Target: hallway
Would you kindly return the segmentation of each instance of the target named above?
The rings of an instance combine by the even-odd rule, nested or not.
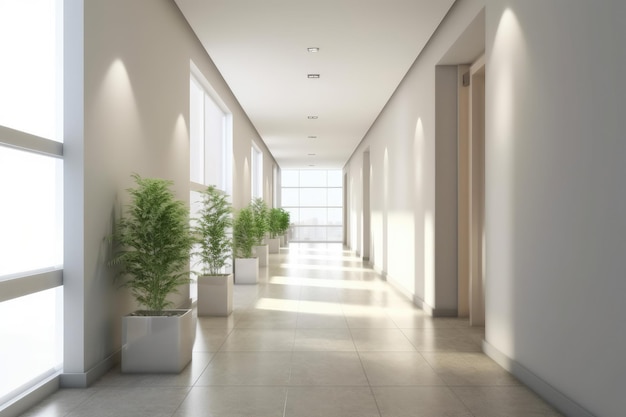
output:
[[[469,328],[466,319],[428,317],[383,281],[350,252],[331,244],[293,244],[270,258],[270,266],[261,270],[261,282],[254,286],[235,286],[235,310],[229,318],[199,318],[192,363],[179,375],[127,375],[115,368],[88,389],[60,390],[24,416],[103,416],[190,417],[194,416],[306,417],[311,416],[336,417],[444,417],[561,416],[481,352],[482,328]]]

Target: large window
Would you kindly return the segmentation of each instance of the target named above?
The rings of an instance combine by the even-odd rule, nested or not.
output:
[[[196,188],[208,185],[213,185],[230,194],[232,190],[232,118],[226,107],[210,87],[208,83],[197,69],[193,65],[190,80],[190,181]]]
[[[263,155],[260,149],[254,144],[253,144],[251,148],[251,195],[252,199],[259,198],[263,198]]]
[[[62,367],[63,309],[62,273],[63,253],[63,182],[62,87],[62,25],[61,0],[0,0],[0,7],[0,107],[0,212],[0,325],[0,406],[44,379],[60,371]]]
[[[214,185],[228,195],[232,195],[232,117],[226,106],[215,92],[196,66],[192,62],[190,82],[190,210],[192,218],[196,216],[201,208],[200,203],[202,199],[201,192],[209,185]],[[192,272],[192,282],[190,288],[190,296],[196,299],[197,293],[196,275]],[[199,270],[197,258],[191,257],[192,270]]]
[[[283,170],[281,178],[282,187],[281,200],[281,206],[290,213],[290,218],[293,225],[290,241],[303,242],[309,241],[316,242],[341,242],[343,237],[342,194],[342,170]]]

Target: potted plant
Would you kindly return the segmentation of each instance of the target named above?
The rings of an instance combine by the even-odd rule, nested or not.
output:
[[[258,258],[253,256],[253,247],[256,243],[256,226],[253,213],[251,207],[244,207],[237,212],[234,218],[233,225],[233,252],[235,260],[235,267],[234,271],[236,284],[255,284],[258,282],[259,268]]]
[[[190,362],[195,336],[191,309],[168,310],[172,303],[167,296],[178,291],[178,287],[189,282],[188,268],[190,252],[193,242],[189,229],[188,210],[183,202],[176,199],[170,188],[173,182],[161,179],[143,178],[134,173],[136,187],[128,189],[131,199],[124,214],[115,227],[112,238],[117,247],[110,264],[119,267],[119,274],[127,279],[124,283],[142,309],[122,318],[122,372],[180,372]]]
[[[232,209],[226,195],[212,184],[203,191],[202,196],[201,208],[198,215],[194,220],[193,232],[198,242],[198,248],[194,253],[198,259],[198,263],[202,266],[202,270],[198,277],[198,291],[197,310],[199,316],[215,315],[220,316],[228,316],[232,312],[233,298],[233,273],[225,273],[225,268],[229,266],[228,262],[231,257],[232,239],[228,232],[232,225]]]
[[[287,246],[288,240],[288,231],[290,227],[290,213],[280,207],[280,217],[279,226],[281,238],[281,246]]]
[[[255,225],[256,225],[255,232],[256,242],[253,248],[254,252],[259,259],[259,266],[268,266],[268,245],[264,243],[264,239],[269,229],[269,210],[265,201],[261,198],[256,198],[251,202],[250,207],[253,213]]]
[[[269,211],[269,222],[268,220],[270,237],[268,240],[269,253],[279,253],[280,243],[279,236],[281,232],[281,217],[282,215],[280,209],[276,208],[271,208]]]

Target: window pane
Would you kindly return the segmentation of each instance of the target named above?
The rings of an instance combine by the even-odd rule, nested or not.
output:
[[[0,404],[12,396],[12,392],[27,384],[44,378],[59,368],[62,361],[62,316],[63,294],[62,287],[58,287],[0,303],[0,317],[10,317],[10,319],[0,320],[0,334],[3,338],[0,347]]]
[[[328,186],[331,187],[341,187],[343,186],[342,177],[342,171],[340,170],[331,170],[329,171],[328,172]]]
[[[300,207],[318,207],[327,205],[327,193],[325,188],[300,188]]]
[[[12,149],[0,146],[0,194],[6,203],[0,204],[0,251],[2,258],[0,265],[0,276],[15,273],[63,265],[63,260],[62,175],[62,161],[58,159]]]
[[[301,218],[299,224],[306,225],[327,225],[327,208],[301,208],[300,211]]]
[[[56,0],[1,0],[0,5],[0,51],[2,58],[0,69],[0,125],[61,142],[62,138],[57,136],[57,96],[59,75],[57,59],[60,61],[57,50],[57,27]]]
[[[343,219],[343,210],[340,208],[328,208],[328,220],[327,224],[332,225],[342,225]]]
[[[341,242],[343,239],[343,231],[342,227],[328,227],[327,230],[327,240],[330,242]]]
[[[281,170],[281,187],[299,187],[299,172],[301,171],[295,170]]]
[[[289,208],[285,208],[285,209],[290,215],[290,223],[293,224],[298,224],[300,221],[300,209],[291,207]]]
[[[343,198],[342,193],[343,195],[342,189],[338,188],[329,188],[328,191],[328,206],[341,207]]]
[[[224,189],[223,167],[223,163],[225,148],[224,122],[225,116],[222,111],[208,95],[204,95],[204,101],[205,109],[204,115],[205,119],[204,123],[205,139],[205,156],[204,165],[205,173],[204,184],[209,185],[214,185],[221,189]]]
[[[327,187],[327,172],[319,170],[301,170],[300,173],[300,187]]]
[[[204,93],[200,86],[192,79],[190,83],[190,181],[195,182],[200,184],[204,184],[204,104]]]
[[[300,226],[302,227],[297,227],[299,240],[304,241],[315,241],[317,242],[322,241],[326,241],[327,237],[326,231],[326,227],[312,227]]]
[[[299,189],[295,188],[283,188],[281,198],[283,208],[284,207],[296,207],[300,205],[299,196]]]

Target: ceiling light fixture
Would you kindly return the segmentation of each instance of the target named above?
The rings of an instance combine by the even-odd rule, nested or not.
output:
[[[313,116],[308,116],[308,119],[313,119],[311,120],[318,119],[318,116],[314,116],[312,115]]]
[[[316,156],[316,154],[314,153],[309,153],[308,156]]]
[[[307,77],[310,79],[318,79],[320,78],[320,74],[314,74],[312,73],[307,75]]]
[[[319,47],[308,47],[307,50],[309,52],[314,53],[319,52]]]
[[[313,139],[317,138],[317,136],[311,135],[309,136],[308,137],[308,138]]]

